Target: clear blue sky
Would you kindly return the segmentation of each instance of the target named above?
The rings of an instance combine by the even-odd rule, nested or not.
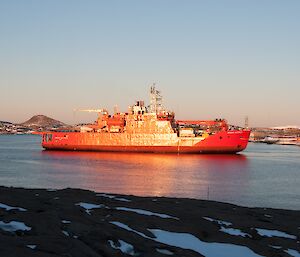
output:
[[[118,104],[121,110],[127,111],[127,106],[139,99],[148,100],[149,85],[155,81],[165,98],[165,105],[176,112],[177,118],[184,119],[212,119],[223,116],[231,123],[240,125],[244,124],[244,117],[248,114],[251,126],[300,125],[300,1],[252,0],[187,1],[165,0],[122,0],[116,1],[36,0],[32,1],[1,0],[0,5],[0,120],[19,122],[25,121],[35,114],[44,114],[68,123],[95,119],[95,114],[78,114],[74,117],[73,108],[96,108],[105,107],[112,111],[114,105]]]

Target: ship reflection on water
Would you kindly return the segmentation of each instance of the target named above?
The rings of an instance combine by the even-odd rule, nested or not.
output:
[[[300,178],[299,174],[300,160],[300,147],[258,144],[250,143],[247,149],[240,154],[230,155],[186,155],[154,154],[121,153],[87,152],[43,151],[39,144],[40,138],[36,136],[0,136],[0,185],[31,188],[83,188],[106,193],[130,194],[144,196],[156,196],[183,197],[214,200],[233,203],[246,206],[253,206],[294,209],[300,210]]]
[[[41,151],[43,162],[48,164],[45,168],[49,172],[53,171],[53,177],[49,174],[54,186],[62,188],[69,187],[75,187],[88,189],[100,192],[106,192],[124,194],[130,194],[142,196],[160,196],[183,197],[197,198],[219,200],[232,200],[242,195],[247,186],[248,177],[247,166],[248,161],[246,156],[242,154],[224,155],[182,155],[160,154],[122,153],[88,152]],[[234,180],[236,184],[232,186]],[[222,198],[226,195],[226,199]]]

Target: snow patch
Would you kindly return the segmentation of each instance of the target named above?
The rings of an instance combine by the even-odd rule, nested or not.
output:
[[[129,199],[116,197],[114,199],[119,201],[128,202],[133,202]]]
[[[156,248],[156,251],[159,253],[167,255],[174,255],[174,253],[166,249],[160,249]]]
[[[115,208],[116,210],[127,211],[133,212],[143,215],[152,216],[156,216],[162,218],[168,218],[180,220],[176,217],[165,214],[155,213],[150,211],[139,209],[130,208],[122,207],[117,207]]]
[[[250,237],[252,236],[247,233],[242,232],[240,229],[229,228],[221,227],[221,229],[219,231],[232,235],[236,236],[240,236],[244,237],[248,236]]]
[[[288,234],[284,232],[276,230],[272,230],[266,229],[255,228],[258,234],[262,236],[270,237],[277,236],[275,237],[280,237],[292,239],[296,239],[297,237],[293,235]]]
[[[96,194],[96,196],[106,197],[107,198],[116,200],[121,201],[127,202],[131,202],[131,200],[125,198],[121,198],[111,195],[100,193],[102,194]]]
[[[33,250],[36,249],[37,245],[26,245],[27,247]]]
[[[16,210],[22,211],[26,211],[28,210],[20,207],[17,207],[11,206],[1,203],[0,204],[0,208],[7,210],[5,211]]]
[[[198,253],[207,257],[257,257],[262,256],[257,254],[245,246],[241,246],[232,244],[218,243],[212,243],[204,242],[199,239],[192,234],[184,233],[171,232],[158,229],[148,229],[157,237],[152,240],[162,243],[181,248],[186,249],[192,250]]]
[[[269,245],[271,247],[275,249],[281,249],[282,247],[281,246]]]
[[[109,243],[112,248],[119,250],[123,253],[126,254],[133,256],[137,254],[136,253],[134,250],[134,249],[133,245],[130,244],[122,240],[118,240],[118,242],[119,246],[112,241],[113,240],[108,240]]]
[[[264,216],[268,218],[272,218],[272,216],[267,214],[264,214]]]
[[[151,238],[142,233],[131,228],[123,223],[114,221],[110,223],[115,225],[128,231],[133,232],[145,238],[153,240],[157,242],[181,248],[186,249],[192,250],[201,254],[207,257],[261,257],[250,249],[246,247],[233,244],[219,243],[212,243],[204,242],[199,239],[191,234],[185,233],[181,233],[166,231],[158,229],[148,229],[153,235],[154,233],[155,238]]]
[[[230,222],[224,221],[216,219],[215,219],[208,217],[204,217],[202,218],[211,222],[216,222],[220,225],[230,226],[233,224]]]
[[[0,221],[0,229],[5,230],[3,231],[14,232],[20,230],[24,231],[28,231],[31,230],[31,227],[26,226],[23,222],[13,221],[6,223],[2,221]]]
[[[77,205],[85,209],[86,213],[88,213],[90,216],[90,212],[92,209],[103,208],[106,206],[102,204],[96,205],[98,204],[94,204],[81,202],[74,205]]]
[[[131,228],[125,224],[120,222],[114,221],[110,222],[110,223],[124,229],[128,231],[133,232],[145,238],[150,238],[151,240],[151,238],[140,232]]]
[[[60,221],[64,224],[70,224],[72,222],[67,220],[65,220]]]
[[[300,252],[297,251],[293,249],[287,249],[289,250],[285,250],[285,252],[294,257],[300,257]]]
[[[64,230],[62,230],[62,232],[64,235],[69,237],[70,236],[68,232]]]
[[[97,196],[106,197],[106,198],[113,199],[115,198],[115,196],[107,194],[101,193],[95,195]]]

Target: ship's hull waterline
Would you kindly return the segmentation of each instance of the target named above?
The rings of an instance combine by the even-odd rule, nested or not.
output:
[[[73,132],[53,132],[43,133],[43,139],[51,137],[51,140],[43,140],[42,145],[46,150],[88,151],[124,152],[164,153],[189,153],[193,154],[208,153],[236,153],[242,151],[247,147],[250,131],[246,130],[236,130],[232,131],[221,131],[205,138],[199,137],[190,138],[188,137],[178,137],[177,133],[167,134],[139,134],[117,133],[103,133],[91,132],[87,133]]]

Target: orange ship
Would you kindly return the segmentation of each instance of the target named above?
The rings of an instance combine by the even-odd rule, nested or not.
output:
[[[93,124],[81,127],[79,131],[65,132],[51,131],[42,133],[42,147],[48,150],[92,151],[136,152],[169,153],[236,153],[242,151],[247,147],[250,131],[246,129],[234,129],[230,128],[225,119],[219,119],[206,121],[198,120],[175,120],[175,116],[173,112],[166,111],[162,104],[162,98],[160,93],[153,84],[150,91],[150,104],[147,108],[143,101],[137,101],[135,105],[129,107],[128,112],[122,113],[115,111],[114,115],[109,115],[108,111],[104,109],[92,110],[82,110],[90,112],[98,112],[99,115],[97,121]]]

